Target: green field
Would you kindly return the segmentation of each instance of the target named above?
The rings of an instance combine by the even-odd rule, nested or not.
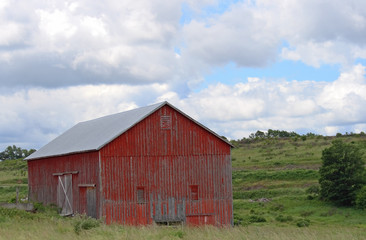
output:
[[[204,227],[199,228],[177,227],[159,227],[155,226],[141,227],[131,227],[114,225],[108,226],[95,220],[78,217],[70,218],[64,218],[58,217],[56,210],[49,207],[39,207],[38,213],[29,213],[12,210],[0,209],[0,239],[62,239],[66,238],[83,239],[228,239],[366,239],[366,211],[348,207],[339,207],[319,200],[314,192],[308,192],[309,188],[318,186],[318,170],[321,165],[321,154],[323,149],[330,146],[334,137],[311,136],[305,139],[299,138],[275,139],[263,139],[255,141],[236,141],[232,143],[237,147],[232,150],[233,182],[234,212],[235,227],[226,228]],[[15,189],[19,186],[20,198],[25,198],[27,194],[27,183],[26,162],[19,160],[0,162],[0,202],[9,202],[15,200]],[[361,135],[341,136],[344,141],[359,144],[366,150],[366,137]]]

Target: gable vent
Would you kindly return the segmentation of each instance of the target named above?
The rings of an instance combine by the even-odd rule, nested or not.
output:
[[[165,116],[161,116],[160,123],[161,129],[171,129],[171,116],[169,116],[163,115]]]

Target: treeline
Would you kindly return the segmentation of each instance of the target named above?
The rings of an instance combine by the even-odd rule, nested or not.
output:
[[[263,132],[259,130],[255,133],[251,133],[249,136],[249,139],[268,138],[282,138],[295,137],[299,137],[300,135],[295,132],[289,132],[282,130],[276,130],[268,129],[268,131],[267,132]]]
[[[25,158],[37,150],[34,149],[30,149],[30,150],[19,148],[21,147],[17,147],[14,145],[12,146],[8,146],[4,151],[0,152],[0,160],[13,160],[21,158]]]
[[[310,132],[302,135],[297,133],[293,131],[290,132],[282,130],[276,130],[268,129],[268,131],[267,132],[258,130],[254,133],[251,133],[248,138],[243,137],[242,139],[235,140],[231,140],[232,143],[248,143],[260,140],[267,139],[285,138],[289,138],[300,139],[304,141],[308,138],[319,137],[324,137],[324,136]],[[336,137],[357,136],[366,136],[364,132],[358,133],[360,134],[350,132],[350,133],[346,132],[345,134],[338,133],[337,132]]]

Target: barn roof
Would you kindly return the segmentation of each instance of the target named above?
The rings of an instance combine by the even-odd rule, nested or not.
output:
[[[24,160],[30,160],[53,156],[59,156],[68,154],[99,150],[104,146],[119,136],[151,114],[165,105],[168,105],[181,113],[218,137],[227,143],[232,146],[229,142],[222,138],[214,132],[207,128],[173,106],[167,102],[163,102],[148,106],[110,115],[95,119],[78,123],[74,126],[26,158]]]

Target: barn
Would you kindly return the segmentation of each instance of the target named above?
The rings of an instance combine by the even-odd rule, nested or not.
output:
[[[220,226],[233,224],[231,151],[232,145],[226,140],[167,102],[152,105],[79,123],[31,155],[26,158],[28,166],[29,198],[33,201],[56,204],[61,208],[61,215],[86,214],[92,217],[104,219],[108,223],[117,223],[135,225],[158,223],[158,224],[183,223],[191,225],[210,224]]]

